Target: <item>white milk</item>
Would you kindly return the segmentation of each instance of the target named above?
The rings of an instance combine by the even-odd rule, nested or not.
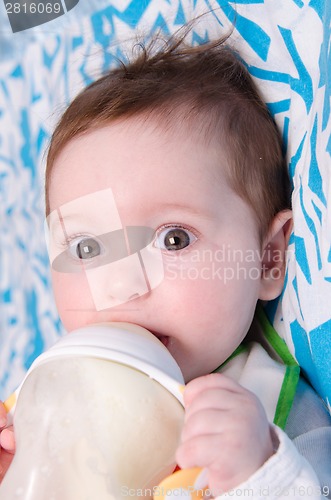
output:
[[[0,500],[110,500],[124,498],[135,499],[152,496],[153,488],[174,469],[175,463],[174,455],[179,442],[184,413],[183,407],[176,397],[160,383],[138,369],[107,359],[65,352],[55,356],[47,356],[30,371],[20,391],[15,411],[14,424],[17,446],[16,454],[0,488]],[[156,353],[150,363],[157,365]],[[164,351],[162,343],[162,356],[167,356]],[[67,347],[69,334],[65,342]],[[125,346],[125,334],[122,339]],[[155,345],[155,336],[151,340]],[[149,341],[145,334],[145,342]]]

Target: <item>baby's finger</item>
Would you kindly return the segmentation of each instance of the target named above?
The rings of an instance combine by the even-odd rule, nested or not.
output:
[[[10,465],[14,455],[2,449],[0,451],[0,483],[1,483]]]
[[[13,454],[15,451],[15,447],[16,447],[13,428],[12,426],[2,430],[2,431],[0,435],[0,446],[8,452]]]
[[[176,460],[179,466],[183,469],[194,467],[209,467],[212,463],[214,459],[215,447],[217,451],[217,457],[221,462],[223,453],[222,444],[222,435],[202,435],[196,436],[180,444],[176,452]]]
[[[208,389],[202,392],[197,394],[195,398],[193,398],[188,406],[185,406],[185,423],[193,415],[196,413],[207,412],[211,410],[215,410],[219,412],[227,412],[232,410],[238,406],[239,402],[242,398],[234,393],[221,389],[218,388],[214,389]]]
[[[203,376],[197,378],[191,381],[185,386],[184,395],[184,402],[185,406],[189,406],[192,400],[196,398],[197,395],[204,392],[209,389],[224,389],[235,394],[237,394],[241,392],[243,388],[236,382],[228,377],[219,373],[214,373]]]
[[[221,387],[209,388],[197,393],[195,397],[191,399],[190,404],[185,406],[185,423],[196,413],[207,412],[211,410],[216,410],[223,413],[230,413],[235,412],[238,416],[241,415],[245,418],[247,418],[247,412],[260,406],[256,396],[248,390],[241,388],[237,392]]]
[[[187,418],[181,434],[181,442],[184,442],[196,436],[203,435],[210,435],[220,434],[228,430],[229,424],[226,412],[225,413],[215,409],[209,409],[208,411],[196,412],[191,415]]]

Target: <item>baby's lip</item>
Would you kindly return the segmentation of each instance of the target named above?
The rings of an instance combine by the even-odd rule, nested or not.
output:
[[[167,336],[163,335],[160,337],[158,337],[161,342],[162,342],[165,347],[168,347],[170,338]]]

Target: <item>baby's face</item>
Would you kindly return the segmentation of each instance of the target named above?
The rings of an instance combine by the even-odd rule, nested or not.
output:
[[[124,321],[138,324],[153,332],[165,344],[180,366],[186,381],[214,370],[231,354],[244,338],[250,326],[260,291],[261,260],[257,226],[250,207],[228,186],[225,173],[226,159],[212,143],[208,147],[195,135],[189,134],[179,128],[167,132],[152,124],[131,119],[113,124],[72,140],[57,158],[50,181],[50,249],[54,292],[60,316],[68,332],[88,324],[112,321]]]

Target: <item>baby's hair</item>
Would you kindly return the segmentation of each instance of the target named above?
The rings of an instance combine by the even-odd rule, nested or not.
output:
[[[265,236],[271,221],[277,212],[290,207],[290,182],[283,154],[280,134],[247,69],[236,52],[225,43],[228,37],[193,47],[185,44],[189,26],[162,44],[156,39],[146,47],[138,44],[138,54],[132,61],[123,62],[83,90],[71,103],[60,120],[52,137],[48,153],[46,173],[46,212],[49,213],[48,193],[51,173],[54,161],[70,140],[92,130],[108,125],[116,120],[137,117],[169,129],[178,120],[191,131],[198,132],[207,145],[216,139],[227,160],[227,174],[230,185],[251,207],[259,224],[260,237]]]

